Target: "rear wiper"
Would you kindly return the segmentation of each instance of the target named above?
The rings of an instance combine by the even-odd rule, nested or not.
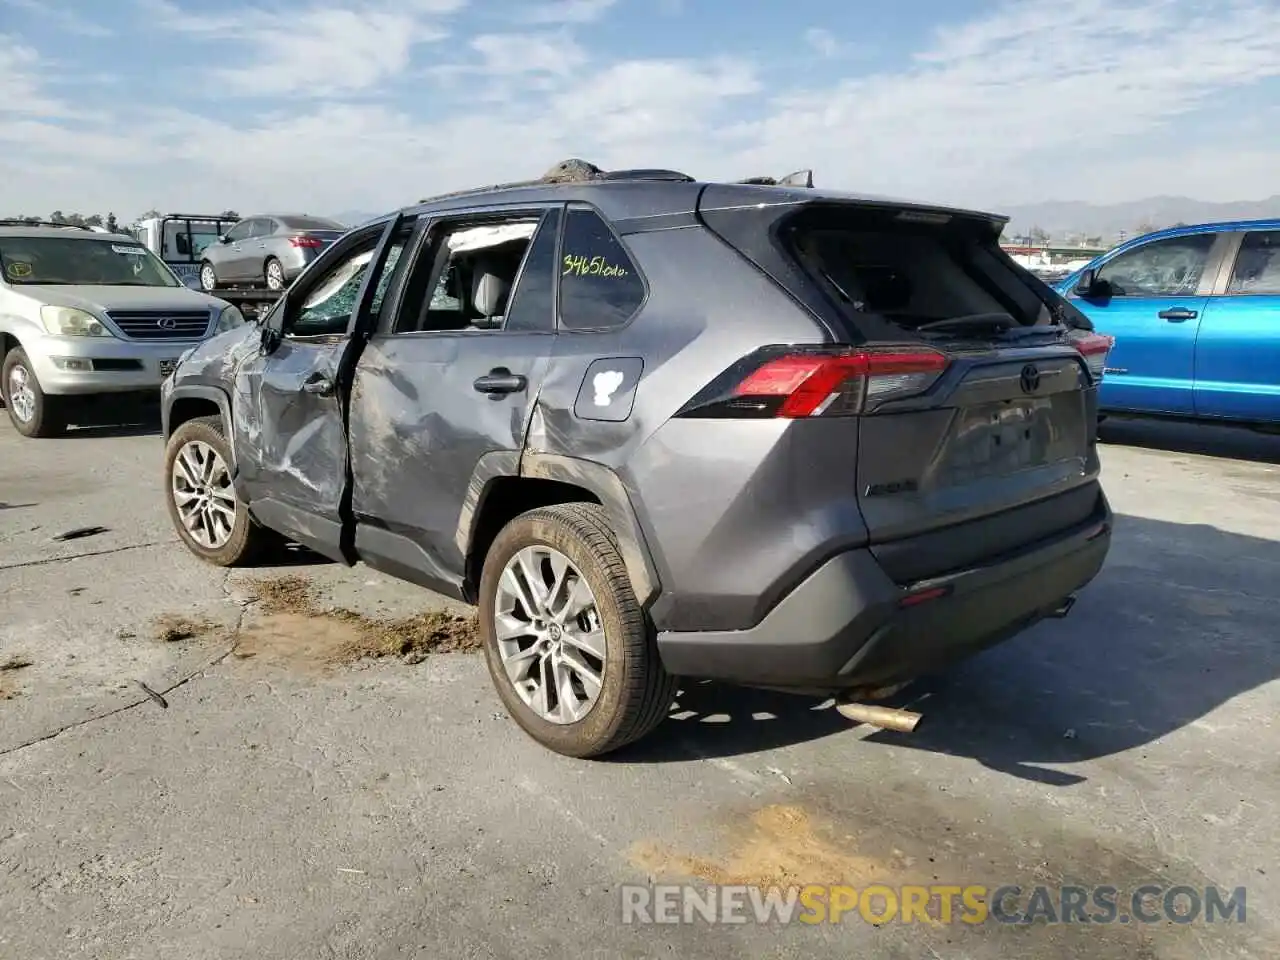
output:
[[[918,331],[936,331],[940,332],[953,331],[970,331],[979,330],[1004,331],[1019,325],[1009,314],[997,313],[980,313],[949,318],[920,325],[914,329]]]

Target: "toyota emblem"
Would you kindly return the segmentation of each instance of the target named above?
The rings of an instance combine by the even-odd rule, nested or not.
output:
[[[1040,382],[1040,373],[1036,366],[1029,364],[1022,368],[1020,376],[1020,382],[1022,391],[1027,394],[1033,393],[1039,388]]]
[[[176,328],[177,322],[173,317],[163,317],[156,320],[157,327],[167,330],[172,330]]]

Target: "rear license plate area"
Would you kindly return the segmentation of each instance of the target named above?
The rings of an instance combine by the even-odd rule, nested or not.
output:
[[[960,483],[985,477],[1004,475],[1081,457],[1085,451],[1078,395],[1063,393],[1044,397],[980,404],[958,411],[944,461],[947,482]]]

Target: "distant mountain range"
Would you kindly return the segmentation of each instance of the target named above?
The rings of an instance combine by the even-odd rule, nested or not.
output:
[[[1214,203],[1184,197],[1162,196],[1108,205],[1098,205],[1075,201],[1047,202],[996,209],[1011,218],[1005,237],[1027,234],[1038,229],[1057,239],[1068,235],[1100,237],[1109,244],[1122,232],[1129,235],[1180,224],[1272,218],[1280,218],[1280,194],[1261,200]]]

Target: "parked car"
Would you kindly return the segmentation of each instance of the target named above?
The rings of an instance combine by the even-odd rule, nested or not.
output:
[[[348,229],[342,224],[331,219],[306,215],[255,215],[241,220],[224,235],[202,249],[199,272],[201,288],[211,292],[228,285],[263,285],[272,290],[283,290],[325,249]]]
[[[0,387],[10,422],[25,437],[48,437],[62,433],[77,408],[105,396],[158,395],[160,386],[183,351],[211,335],[229,331],[245,322],[236,307],[185,286],[162,262],[132,237],[103,233],[87,228],[12,223],[0,226]]]
[[[1064,612],[1104,564],[1112,523],[1096,452],[1096,386],[1109,347],[1068,304],[1000,251],[1001,217],[784,186],[704,183],[663,171],[598,173],[587,172],[437,198],[380,218],[335,242],[257,326],[221,335],[185,357],[163,397],[165,498],[178,534],[193,553],[219,566],[242,564],[281,536],[346,564],[362,563],[478,606],[482,641],[497,693],[519,726],[551,750],[594,757],[642,737],[667,715],[680,676],[846,696],[913,678]]]
[[[1102,412],[1230,422],[1270,429],[1280,426],[1280,219],[1184,226],[1142,236],[1115,248],[1060,282],[1056,288],[1116,342],[1099,396]]]

